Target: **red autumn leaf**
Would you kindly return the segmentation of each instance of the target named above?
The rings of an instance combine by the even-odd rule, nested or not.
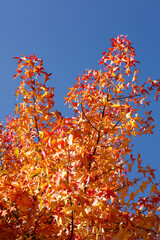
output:
[[[130,42],[124,35],[111,40],[111,47],[103,53],[99,63],[104,68],[100,71],[94,70],[87,70],[78,78],[65,99],[74,112],[72,117],[63,117],[59,111],[54,110],[54,88],[47,85],[50,75],[45,71],[42,60],[33,55],[28,56],[16,57],[18,68],[14,77],[20,77],[21,81],[15,95],[20,97],[21,101],[15,108],[16,117],[7,117],[5,126],[0,125],[0,224],[0,239],[70,239],[74,240],[89,239],[159,239],[160,233],[160,218],[158,214],[159,208],[160,193],[156,181],[155,171],[150,166],[144,167],[140,153],[136,159],[133,153],[133,139],[137,136],[148,133],[152,134],[154,129],[152,113],[148,108],[152,98],[152,93],[155,89],[157,100],[160,92],[160,81],[148,79],[141,87],[138,78],[137,62],[135,56],[135,51]],[[139,105],[143,105],[145,110],[140,110]],[[132,175],[141,176],[133,179]]]

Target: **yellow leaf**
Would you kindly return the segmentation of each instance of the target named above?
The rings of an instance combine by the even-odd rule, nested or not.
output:
[[[62,218],[60,217],[57,222],[58,227],[62,225]]]
[[[38,168],[37,170],[32,173],[29,177],[32,178],[36,176],[41,172],[42,168]]]
[[[19,150],[17,146],[14,152],[14,154],[18,159],[19,154]]]
[[[7,171],[0,170],[0,173],[3,175],[7,175]]]
[[[43,131],[39,131],[39,134],[42,139],[44,135],[44,132]]]
[[[117,103],[110,105],[115,108],[116,107],[120,107],[120,104],[118,100]]]
[[[39,204],[40,210],[41,212],[43,204],[43,199],[41,197],[40,202],[40,206]]]

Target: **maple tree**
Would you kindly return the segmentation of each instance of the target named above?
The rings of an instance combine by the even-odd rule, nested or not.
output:
[[[143,166],[140,153],[137,157],[133,156],[133,148],[132,141],[137,135],[152,134],[154,126],[151,111],[144,110],[150,106],[151,93],[153,92],[157,101],[160,90],[160,81],[149,79],[140,86],[137,77],[139,72],[135,58],[135,52],[129,40],[124,36],[119,36],[111,41],[111,46],[107,52],[103,52],[99,64],[104,66],[103,70],[88,70],[83,73],[82,77],[78,77],[75,84],[70,90],[65,100],[73,110],[73,117],[63,117],[61,113],[54,109],[54,88],[47,85],[50,75],[44,69],[42,60],[32,55],[28,57],[16,57],[18,66],[15,78],[20,77],[21,81],[16,91],[16,95],[20,102],[15,106],[15,117],[7,117],[4,126],[1,122],[0,130],[0,239],[78,239],[159,239],[160,229],[160,218],[158,214],[160,196],[153,169]],[[133,178],[132,170],[137,177]]]

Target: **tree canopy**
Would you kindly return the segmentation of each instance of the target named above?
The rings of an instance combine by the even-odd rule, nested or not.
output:
[[[20,78],[21,80],[15,94],[18,100],[15,110],[15,116],[6,117],[5,124],[0,123],[0,239],[8,240],[33,239],[64,239],[69,240],[98,239],[159,239],[160,229],[159,204],[160,194],[153,169],[149,165],[144,167],[140,154],[133,156],[133,139],[137,136],[153,133],[154,124],[150,103],[154,97],[158,100],[160,89],[160,81],[148,79],[141,86],[138,79],[138,62],[135,58],[135,51],[130,42],[125,36],[119,36],[111,41],[111,47],[103,53],[99,63],[103,70],[85,70],[82,76],[78,76],[73,87],[69,89],[65,101],[73,111],[73,117],[66,117],[54,108],[54,88],[49,86],[50,74],[45,71],[42,60],[33,55],[28,56],[16,57],[18,66],[14,78]]]

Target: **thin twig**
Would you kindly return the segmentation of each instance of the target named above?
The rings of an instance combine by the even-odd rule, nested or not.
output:
[[[117,192],[122,189],[130,185],[129,183],[121,187],[119,187],[119,188],[114,190],[114,192]],[[142,179],[144,177],[140,177],[142,178],[137,179],[131,183],[134,183],[132,184],[136,183]]]
[[[128,98],[133,98],[134,97],[141,96],[141,94],[138,94],[134,95],[121,97],[117,98],[119,97],[116,98],[112,98],[107,101],[117,100],[120,100]]]
[[[35,225],[32,235],[33,237],[35,234],[35,232],[38,225],[39,220],[41,219],[44,214],[46,210],[45,208],[43,212],[40,216],[39,214],[39,216],[35,224]]]
[[[87,117],[84,112],[83,109],[82,102],[81,104],[81,108],[82,112],[84,115],[86,119],[93,129],[94,129],[98,132],[100,131],[98,130],[97,129],[97,128],[93,126],[93,125]]]
[[[97,141],[96,140],[96,145],[92,154],[92,157],[96,154],[97,148],[98,143],[99,145],[100,137],[101,137],[100,130],[97,130],[98,134]],[[86,192],[88,184],[89,184],[89,181],[87,181],[85,185],[84,193],[85,192]],[[102,121],[104,116],[105,110],[105,105],[102,112]],[[89,170],[88,168],[89,174],[90,172],[92,161],[90,161],[89,164]],[[100,128],[101,130],[101,125]]]
[[[67,169],[67,185],[69,185],[69,168],[70,154],[68,150],[68,154],[69,158],[68,156]]]
[[[107,171],[103,172],[97,176],[97,178],[101,177],[103,174],[107,174],[112,171],[114,170],[114,171],[118,169],[126,163],[124,161],[123,163],[119,165],[116,169],[114,168],[115,169],[110,169]]]
[[[132,226],[146,231],[149,232],[151,232],[157,235],[158,235],[160,234],[151,229],[149,229],[142,227],[132,224]]]

